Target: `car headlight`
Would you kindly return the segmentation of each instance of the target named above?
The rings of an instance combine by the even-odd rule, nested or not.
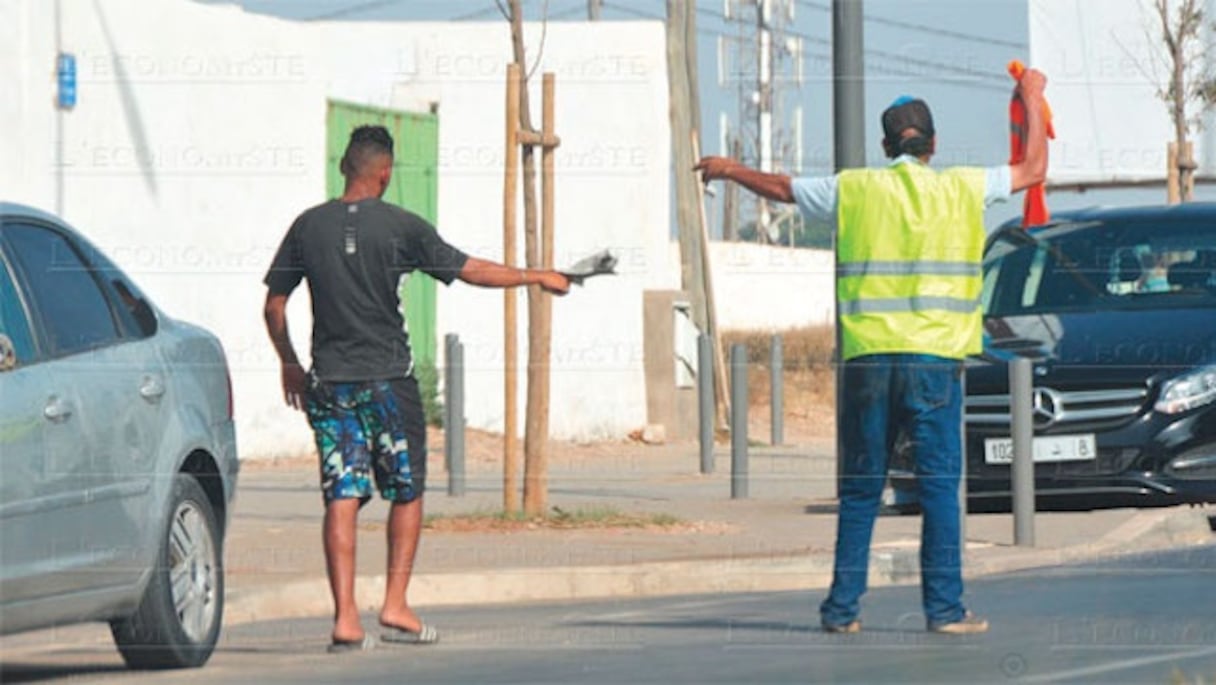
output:
[[[1172,379],[1164,384],[1159,398],[1154,407],[1156,411],[1168,414],[1184,412],[1216,401],[1216,365],[1205,366]]]

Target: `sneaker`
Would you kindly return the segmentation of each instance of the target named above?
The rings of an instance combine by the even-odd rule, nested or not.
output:
[[[861,630],[861,623],[858,618],[848,623],[840,624],[832,624],[825,621],[821,623],[822,628],[825,632],[835,634],[842,634],[859,633]]]
[[[949,634],[975,634],[988,632],[989,624],[987,620],[978,617],[968,610],[962,618],[954,622],[942,623],[930,623],[928,627],[929,631],[934,633]]]

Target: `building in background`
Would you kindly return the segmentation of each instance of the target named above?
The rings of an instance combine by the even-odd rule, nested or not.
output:
[[[1147,186],[1159,192],[1157,202],[1165,202],[1164,182],[1167,172],[1167,144],[1174,140],[1173,125],[1165,103],[1156,93],[1168,83],[1169,69],[1159,21],[1152,0],[1028,0],[1030,63],[1049,75],[1048,98],[1053,110],[1057,137],[1050,147],[1049,185],[1090,188]],[[1200,131],[1191,133],[1199,177],[1211,179],[1216,172],[1216,133],[1210,113]],[[1216,18],[1216,0],[1201,1],[1209,23]],[[1209,50],[1206,71],[1216,72],[1216,53]],[[1212,43],[1212,29],[1204,28],[1204,41]]]
[[[243,4],[316,21],[299,21],[244,11],[235,5],[184,0],[0,0],[0,72],[7,89],[0,103],[0,197],[59,212],[110,252],[169,313],[204,322],[221,335],[232,361],[242,453],[258,457],[310,449],[307,427],[279,398],[276,358],[262,332],[260,279],[283,232],[300,210],[335,194],[334,160],[350,124],[370,118],[399,130],[399,202],[435,221],[446,239],[475,254],[501,259],[503,65],[510,59],[508,31],[491,0],[436,3],[242,0]],[[601,2],[602,21],[586,22],[586,4],[554,7],[549,22],[527,25],[531,59],[558,75],[557,263],[609,246],[620,257],[620,277],[595,281],[554,305],[553,436],[580,439],[622,435],[646,422],[642,334],[642,291],[677,287],[680,272],[671,246],[670,145],[662,6],[639,0]],[[1008,155],[1006,60],[1019,57],[1047,72],[1058,137],[1052,145],[1050,183],[1088,190],[1050,193],[1051,208],[1163,201],[1169,121],[1151,75],[1155,35],[1148,0],[993,0],[982,3],[867,3],[867,161],[880,165],[877,115],[897,94],[914,93],[931,101],[940,132],[938,164],[996,164]],[[766,247],[713,245],[713,266],[722,328],[782,328],[832,321],[830,254]],[[411,302],[434,300],[429,314],[410,317],[418,345],[429,346],[448,332],[459,333],[466,346],[469,426],[501,429],[501,297],[467,288],[429,290],[421,284]],[[791,161],[811,174],[830,173],[830,4],[825,0],[794,0],[779,28],[797,47],[776,70],[799,77],[783,111],[803,110],[801,135]],[[697,4],[705,152],[725,139],[720,112],[740,113],[738,80],[717,84],[717,41],[739,36],[739,25],[724,17],[722,0]],[[1194,137],[1200,177],[1212,175],[1216,160],[1210,125]],[[307,297],[293,299],[294,338],[302,353],[307,348]],[[1020,202],[989,211],[989,224],[1016,215]],[[57,108],[61,80],[75,87],[70,109]],[[708,209],[715,225],[723,217],[721,192]],[[404,17],[457,19],[462,12],[478,21],[398,21]],[[1199,186],[1197,198],[1216,198],[1210,186]]]
[[[261,322],[262,276],[287,227],[299,212],[334,195],[333,169],[351,124],[368,119],[387,122],[398,131],[398,173],[406,182],[399,201],[434,220],[447,240],[474,254],[501,259],[504,73],[511,52],[505,23],[297,22],[246,13],[237,7],[176,0],[0,1],[0,71],[7,89],[0,101],[0,197],[59,212],[113,256],[169,314],[205,323],[223,339],[232,367],[241,448],[244,456],[295,454],[312,449],[304,418],[283,406],[277,362]],[[668,238],[670,143],[662,24],[549,24],[535,81],[539,103],[539,71],[556,71],[558,124],[556,261],[560,265],[607,246],[618,255],[620,276],[595,280],[554,305],[552,424],[554,437],[587,439],[623,435],[646,422],[642,350],[642,291],[679,284],[670,262]],[[458,332],[465,345],[469,426],[502,428],[502,295],[465,287],[437,290],[432,325],[419,324],[418,339]],[[56,59],[61,52],[75,58],[75,106],[57,109]],[[306,354],[310,320],[306,296],[293,299],[291,317],[295,345]],[[542,26],[528,25],[528,42],[539,46]],[[526,336],[522,336],[520,366],[526,363]]]

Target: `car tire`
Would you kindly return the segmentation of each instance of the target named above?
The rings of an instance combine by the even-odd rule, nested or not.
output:
[[[882,503],[885,511],[901,515],[908,515],[919,514],[921,510],[919,496],[915,490],[894,487],[889,484],[882,494]]]
[[[208,660],[218,640],[222,621],[224,592],[222,558],[222,541],[213,507],[197,480],[187,474],[178,474],[174,480],[169,509],[170,517],[161,535],[157,563],[136,612],[129,617],[111,622],[111,633],[127,667],[141,669],[197,668]]]

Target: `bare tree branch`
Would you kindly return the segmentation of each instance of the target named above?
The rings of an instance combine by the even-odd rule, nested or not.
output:
[[[1162,31],[1162,39],[1166,46],[1172,58],[1176,51],[1176,41],[1175,36],[1172,30],[1169,14],[1168,0],[1155,0],[1155,7],[1159,18]]]
[[[542,12],[542,32],[536,57],[532,66],[528,71],[525,77],[525,81],[529,81],[540,65],[543,56],[547,35],[547,28],[549,17],[549,0],[545,0]]]
[[[1160,30],[1160,38],[1165,48],[1168,77],[1159,83],[1157,94],[1166,103],[1174,131],[1174,143],[1177,153],[1177,169],[1181,199],[1188,202],[1195,165],[1190,153],[1189,132],[1201,129],[1203,113],[1216,104],[1216,80],[1205,71],[1210,46],[1204,33],[1205,17],[1203,6],[1199,0],[1154,0],[1153,5]]]

